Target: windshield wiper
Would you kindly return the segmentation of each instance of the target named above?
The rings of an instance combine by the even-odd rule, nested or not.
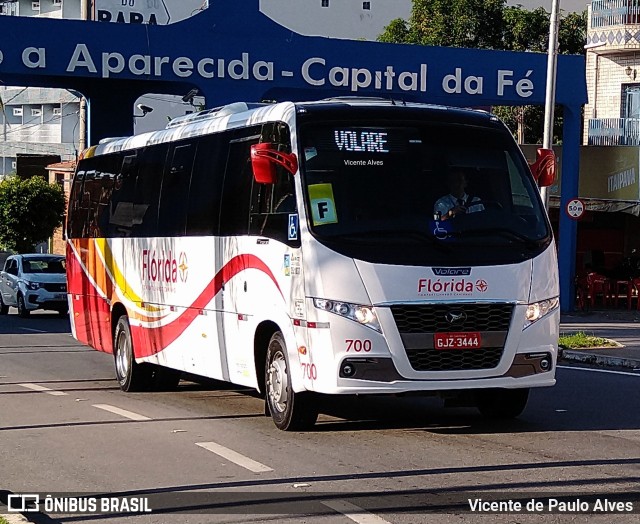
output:
[[[515,230],[501,227],[494,227],[490,228],[467,229],[460,231],[455,231],[449,232],[449,236],[460,237],[483,236],[488,235],[499,235],[504,237],[521,241],[530,247],[536,247],[540,244],[541,240],[533,239]]]
[[[430,234],[414,230],[394,229],[380,229],[376,230],[367,230],[355,232],[350,232],[322,237],[328,240],[345,240],[366,243],[374,243],[382,237],[393,237],[392,240],[399,240],[403,238],[408,238],[415,241],[427,242],[440,248],[446,248],[447,251],[451,251],[449,247],[434,236]]]

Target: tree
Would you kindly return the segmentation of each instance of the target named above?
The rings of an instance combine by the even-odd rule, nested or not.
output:
[[[0,183],[0,247],[21,253],[33,251],[36,244],[46,240],[52,236],[55,229],[62,225],[66,202],[63,189],[57,184],[50,184],[41,177],[35,176],[25,180],[15,176],[7,176]]]
[[[426,45],[536,52],[548,52],[550,14],[542,6],[530,11],[518,6],[506,6],[505,0],[414,0],[411,17],[408,22],[401,19],[393,20],[377,40],[390,43],[405,43]],[[519,119],[524,127],[524,141],[530,143],[542,143],[544,120],[544,107],[540,106],[510,107],[493,107],[494,111],[516,135]],[[587,10],[580,13],[570,13],[560,17],[558,36],[560,54],[585,54],[584,44],[586,40]],[[560,141],[562,126],[562,107],[555,109],[554,142]]]

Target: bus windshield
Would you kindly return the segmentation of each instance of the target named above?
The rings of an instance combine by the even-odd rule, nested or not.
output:
[[[421,120],[401,121],[352,118],[347,121],[307,121],[301,128],[303,178],[311,231],[319,241],[346,255],[374,262],[422,265],[437,264],[483,264],[512,263],[531,258],[542,251],[551,241],[550,228],[536,185],[516,144],[504,126],[486,119],[487,125]]]

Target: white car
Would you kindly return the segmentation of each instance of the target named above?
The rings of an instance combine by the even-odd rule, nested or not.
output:
[[[54,310],[65,316],[68,312],[66,266],[64,257],[59,255],[43,254],[23,254],[9,256],[6,260],[3,269],[0,273],[0,314],[7,314],[10,307],[16,307],[20,317],[27,317],[31,311],[38,309]]]

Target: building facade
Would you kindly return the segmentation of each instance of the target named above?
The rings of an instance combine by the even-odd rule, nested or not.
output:
[[[587,52],[587,64],[586,75],[589,101],[585,108],[585,127],[584,131],[585,143],[589,145],[640,145],[640,0],[593,0],[589,10],[586,48]]]
[[[17,157],[21,154],[59,155],[62,160],[70,160],[76,157],[78,147],[80,98],[78,94],[62,89],[49,89],[26,87],[10,87],[2,85],[0,91],[0,177],[16,171]],[[0,0],[0,15],[11,16],[25,16],[55,18],[80,18],[80,0],[71,1],[57,0]]]

